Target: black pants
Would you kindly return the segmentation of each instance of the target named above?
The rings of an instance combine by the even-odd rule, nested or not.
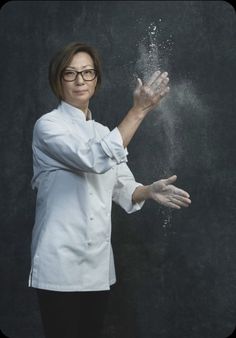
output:
[[[40,289],[36,289],[37,293],[42,322],[46,338],[101,338],[103,324],[108,302],[109,293],[110,291],[72,292],[66,292],[52,291]]]

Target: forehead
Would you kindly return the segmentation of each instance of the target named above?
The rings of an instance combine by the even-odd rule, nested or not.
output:
[[[72,59],[68,66],[74,67],[76,68],[80,67],[81,68],[88,66],[94,66],[94,63],[92,58],[88,53],[84,52],[79,52],[75,54]]]

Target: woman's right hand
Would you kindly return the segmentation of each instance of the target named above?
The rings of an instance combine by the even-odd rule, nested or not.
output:
[[[167,72],[160,73],[162,72],[156,70],[147,82],[143,84],[140,78],[138,78],[138,84],[134,91],[133,98],[133,105],[132,110],[135,111],[144,116],[158,105],[161,99],[169,92],[170,88],[167,86],[169,81],[168,74]]]
[[[160,73],[160,71],[156,71],[144,85],[141,80],[142,79],[138,79],[138,85],[134,91],[133,98],[133,105],[124,118],[118,126],[119,131],[123,140],[123,144],[124,148],[126,148],[139,126],[142,122],[146,115],[157,106],[162,98],[169,92],[169,88],[167,85],[169,81],[168,74],[167,72]]]

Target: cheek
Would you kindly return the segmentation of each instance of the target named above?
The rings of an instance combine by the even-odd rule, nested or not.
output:
[[[62,83],[62,90],[64,95],[67,95],[65,94],[70,93],[71,88],[69,87],[71,87],[70,84],[71,83]]]
[[[92,93],[94,94],[96,86],[94,85],[92,88]]]

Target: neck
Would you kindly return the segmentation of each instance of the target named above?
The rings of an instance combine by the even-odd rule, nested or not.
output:
[[[87,120],[88,110],[89,102],[84,103],[80,103],[67,101],[68,103],[77,108],[81,110],[85,115],[85,116]]]
[[[84,106],[80,105],[74,105],[74,106],[82,111],[83,111],[83,112],[87,118],[88,110],[88,105]]]

